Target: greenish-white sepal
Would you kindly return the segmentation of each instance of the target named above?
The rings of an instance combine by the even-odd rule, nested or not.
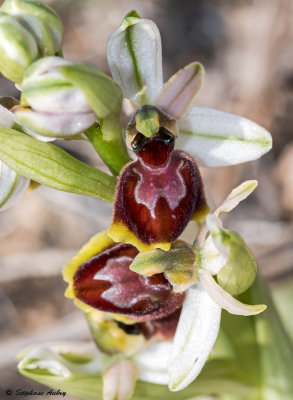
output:
[[[108,61],[111,72],[114,79],[122,89],[124,97],[129,99],[138,106],[146,104],[153,104],[156,97],[161,89],[163,84],[162,61],[161,39],[159,31],[155,23],[149,20],[132,17],[128,19],[128,23],[122,23],[120,27],[111,35],[108,41],[107,52]]]
[[[265,129],[259,125],[245,118],[232,114],[208,108],[196,107],[192,107],[184,118],[179,121],[179,128],[180,134],[177,141],[177,148],[187,151],[198,161],[200,165],[207,167],[216,167],[233,165],[257,159],[269,151],[272,146],[272,139],[270,133]]]
[[[47,136],[43,136],[27,128],[23,127],[22,127],[25,133],[26,133],[36,139],[40,141],[47,142],[51,142],[57,139],[56,137]]]
[[[67,378],[76,373],[102,373],[116,358],[100,353],[95,356],[90,358],[87,354],[83,355],[79,350],[80,349],[69,351],[66,349],[57,351],[51,346],[38,345],[26,350],[22,351],[21,358],[18,364],[18,368],[20,372],[24,371],[28,371],[32,372],[40,369],[45,370],[52,375],[61,378]]]
[[[256,276],[257,270],[257,266],[253,256],[245,242],[237,232],[230,230],[223,229],[219,223],[220,220],[214,215],[209,215],[206,220],[210,231],[213,242],[219,253],[226,257],[227,261],[217,273],[217,281],[222,288],[234,296],[244,292],[246,290],[251,286]]]
[[[170,117],[176,120],[178,120],[185,116],[192,104],[195,97],[201,86],[204,74],[204,70],[203,65],[197,62],[194,62],[181,69],[166,82],[155,100],[155,104],[161,109]]]
[[[217,249],[222,255],[223,256],[228,259],[230,255],[230,250],[229,243],[225,240],[225,232],[226,232],[223,228],[222,222],[219,218],[212,214],[208,214],[206,218],[206,223],[209,231],[210,231],[214,244]]]
[[[15,205],[24,195],[29,186],[30,180],[18,174],[7,166],[7,165],[0,161],[0,211],[3,211]]]
[[[223,212],[229,212],[235,208],[239,203],[247,198],[254,190],[257,187],[258,183],[256,180],[247,180],[232,190],[231,192],[220,206],[215,210],[213,214],[217,216],[218,216]]]
[[[134,356],[134,361],[139,370],[139,379],[143,381],[163,385],[167,385],[169,380],[168,370],[167,370],[169,358],[173,343],[172,341],[164,341],[150,344],[146,349],[138,353]]]
[[[123,98],[122,103],[120,119],[120,121],[122,128],[127,129],[128,124],[131,119],[137,110],[138,109],[136,105],[135,105],[129,100],[125,98]]]
[[[0,126],[4,126],[5,127],[10,128],[14,125],[15,121],[15,115],[10,111],[6,108],[0,104]]]
[[[65,378],[69,377],[72,373],[70,369],[70,363],[63,359],[60,355],[45,347],[39,346],[30,351],[18,364],[18,369],[23,370],[21,369],[33,370],[37,369],[46,370],[53,375],[58,377]]]
[[[115,141],[117,146],[123,146],[122,142],[120,122],[120,117],[122,98],[122,90],[111,78],[95,68],[86,64],[76,64],[59,67],[60,71],[66,78],[70,82],[83,93],[89,105],[98,117],[103,135],[103,139],[106,141]]]
[[[209,272],[203,269],[199,269],[198,274],[199,280],[201,284],[206,291],[211,297],[219,306],[227,311],[232,314],[239,315],[247,316],[252,315],[256,315],[262,312],[267,308],[266,305],[261,304],[257,305],[248,305],[241,302],[237,300],[233,297],[220,286],[216,282],[212,276]]]
[[[47,136],[53,139],[56,138],[69,138],[84,131],[92,125],[96,120],[96,116],[93,112],[70,113],[66,112],[62,113],[54,113],[36,112],[29,109],[21,109],[21,108],[15,111],[16,120],[21,125],[27,129],[29,134],[31,131],[43,137]]]
[[[215,343],[219,330],[221,314],[221,309],[203,288],[200,283],[195,283],[188,291],[181,313],[174,339],[168,367],[169,374],[170,378],[169,383],[169,390],[174,391],[181,390],[188,386],[198,375],[201,371]]]
[[[39,183],[58,190],[101,198],[107,201],[113,201],[116,183],[116,179],[111,176],[80,161],[70,155],[62,149],[52,144],[40,142],[29,136],[9,128],[0,127],[0,159],[11,168],[20,174],[25,176]]]
[[[220,253],[215,245],[211,235],[209,235],[204,244],[204,245],[200,251],[200,262],[201,268],[205,269],[211,273],[213,275],[217,274],[224,266],[226,263],[228,259],[227,255],[224,256],[224,255]]]
[[[127,400],[131,398],[133,394],[135,388],[135,384],[138,376],[138,372],[136,367],[131,360],[121,359],[111,364],[103,374],[102,378],[103,380],[103,400]]]
[[[58,57],[47,57],[35,62],[26,72],[22,84],[22,92],[27,102],[34,111],[49,113],[74,113],[93,112],[87,101],[83,93],[63,76],[58,67],[72,65],[73,63],[62,58]]]
[[[7,13],[14,16],[32,32],[38,43],[40,49],[43,56],[52,55],[59,51],[62,43],[63,29],[62,23],[59,17],[53,9],[48,5],[36,0],[27,1],[19,0],[6,0],[2,6],[2,10]]]
[[[16,82],[21,82],[25,71],[36,58],[38,54],[37,44],[32,34],[18,22],[16,18],[12,17],[0,11],[0,51],[1,55],[0,60],[0,72],[9,79]]]

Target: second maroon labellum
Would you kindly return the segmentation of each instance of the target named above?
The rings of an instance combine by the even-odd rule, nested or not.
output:
[[[182,306],[184,295],[173,292],[163,274],[157,274],[150,277],[143,276],[131,271],[129,267],[138,252],[135,247],[123,243],[119,243],[112,246],[93,257],[80,266],[74,275],[74,282],[73,287],[76,298],[98,310],[125,315],[137,321],[145,321],[165,317],[173,313]]]
[[[184,229],[191,218],[197,213],[203,212],[206,208],[206,204],[202,182],[199,170],[192,157],[181,151],[174,150],[174,136],[164,128],[160,128],[157,134],[148,139],[139,132],[135,137],[131,146],[139,159],[126,165],[120,176],[115,199],[113,223],[107,233],[116,241],[122,241],[133,244],[141,251],[145,251],[155,247],[159,247],[165,250],[169,249],[169,243],[177,239]]]

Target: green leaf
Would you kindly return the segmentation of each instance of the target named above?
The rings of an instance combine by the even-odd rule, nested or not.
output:
[[[97,197],[107,201],[113,201],[116,183],[116,179],[76,159],[60,148],[52,144],[44,143],[24,134],[11,129],[2,127],[0,130],[0,159],[12,169],[17,172],[39,183],[50,187],[54,189],[90,196]]]
[[[112,140],[106,140],[104,139],[102,130],[95,125],[92,126],[84,133],[104,162],[108,167],[114,176],[118,176],[122,168],[126,163],[130,161],[122,136],[118,136]]]
[[[59,67],[60,70],[65,77],[67,79],[75,86],[82,91],[89,104],[99,118],[103,120],[103,130],[104,140],[117,140],[118,143],[121,139],[120,115],[122,100],[122,92],[119,86],[109,77],[93,67],[86,64],[71,65]]]
[[[259,301],[260,297],[268,306],[267,311],[254,320],[257,340],[259,347],[259,358],[261,369],[261,387],[262,399],[267,400],[272,400],[276,399],[285,400],[289,400],[293,398],[292,362],[293,358],[293,344],[283,326],[269,291],[264,282],[260,278],[257,279],[252,291],[252,297],[253,301]]]
[[[276,306],[283,323],[293,343],[293,319],[289,317],[291,312],[293,308],[293,277],[290,279],[286,279],[272,288],[272,295]]]
[[[253,285],[244,293],[239,298],[241,301],[249,303],[258,302],[265,302],[268,306],[267,310],[261,314],[256,316],[246,317],[236,316],[223,312],[221,326],[234,350],[237,365],[241,368],[245,377],[244,379],[257,388],[257,395],[250,399],[257,400],[288,400],[293,398],[292,364],[293,354],[293,345],[284,328],[278,314],[269,291],[261,277],[259,275]]]

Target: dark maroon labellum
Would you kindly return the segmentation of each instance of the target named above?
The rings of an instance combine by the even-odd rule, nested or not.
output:
[[[184,294],[178,294],[173,292],[163,274],[157,274],[150,277],[143,276],[131,271],[129,267],[135,257],[138,253],[137,249],[131,245],[119,243],[112,246],[88,260],[79,267],[74,276],[74,291],[77,298],[83,302],[93,307],[102,311],[122,314],[139,321],[144,321],[161,318],[171,314],[181,306],[184,299]]]
[[[132,143],[133,148],[139,159],[128,164],[121,173],[116,193],[114,212],[113,226],[123,225],[145,244],[172,242],[177,239],[195,213],[204,210],[206,204],[202,182],[199,170],[192,157],[181,151],[174,151],[174,136],[164,128],[160,128],[159,132],[154,137],[148,138],[139,133],[135,137]]]

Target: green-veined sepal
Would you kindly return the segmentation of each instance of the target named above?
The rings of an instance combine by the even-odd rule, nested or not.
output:
[[[63,30],[62,22],[57,14],[49,5],[37,0],[5,0],[1,8],[2,11],[14,17],[27,29],[31,32],[38,46],[39,54],[41,57],[53,55],[60,51],[62,42]]]
[[[29,66],[38,56],[38,49],[37,44],[32,34],[15,18],[6,13],[2,12],[0,7],[0,51],[1,55],[0,60],[0,72],[7,78],[15,82],[20,83],[22,80],[24,72]]]
[[[255,123],[245,118],[232,114],[208,108],[198,107],[192,107],[184,118],[179,121],[179,129],[180,133],[178,140],[177,147],[190,153],[202,166],[213,167],[233,165],[257,159],[269,151],[272,146],[272,139],[270,134],[267,130]]]
[[[129,99],[138,106],[146,104],[153,104],[155,99],[163,85],[162,66],[162,57],[160,33],[155,23],[149,20],[137,18],[134,13],[126,17],[118,29],[109,37],[107,52],[109,65],[114,79],[122,89],[124,97]]]

